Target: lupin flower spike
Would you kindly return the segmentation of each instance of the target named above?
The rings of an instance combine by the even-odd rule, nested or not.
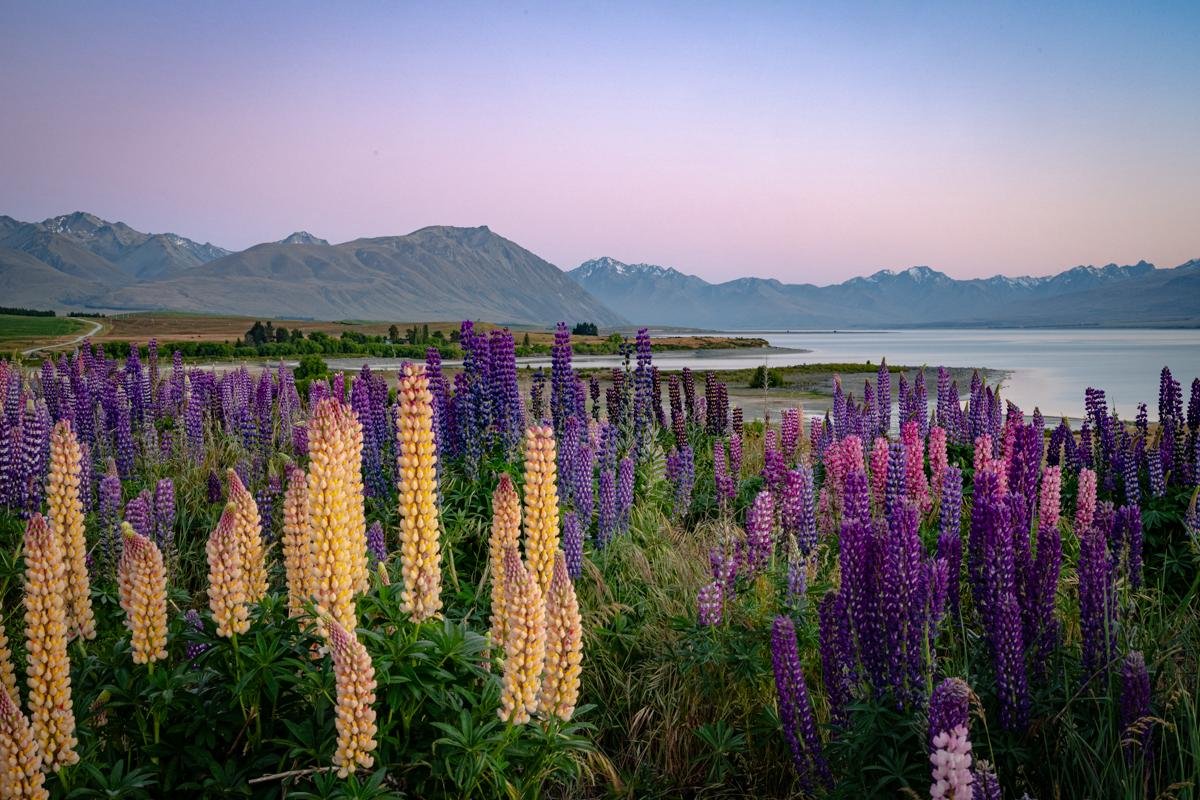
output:
[[[515,545],[506,550],[504,561],[505,567],[506,607],[508,614],[505,636],[505,654],[501,706],[498,712],[501,719],[514,724],[522,724],[529,721],[531,712],[536,710],[541,674],[545,659],[546,628],[543,596],[535,579],[523,563]]]
[[[0,787],[4,797],[25,800],[46,800],[50,797],[44,786],[44,776],[40,766],[41,760],[29,721],[20,710],[12,692],[4,687],[0,692],[0,779]]]
[[[162,554],[153,541],[135,532],[128,522],[123,522],[122,527],[124,546],[118,569],[120,604],[127,617],[126,623],[131,632],[131,646],[134,663],[148,664],[166,657],[167,623],[166,596],[166,575]]]
[[[546,643],[545,664],[538,706],[543,717],[556,716],[565,721],[571,718],[578,700],[582,658],[582,622],[576,593],[567,569],[565,555],[561,550],[556,553],[553,577],[546,600]]]
[[[209,604],[219,636],[227,637],[246,632],[249,628],[246,583],[241,551],[237,537],[237,511],[233,503],[228,503],[217,525],[210,535],[206,547],[209,575]]]
[[[309,588],[311,555],[309,537],[309,512],[307,476],[302,469],[293,466],[288,469],[288,482],[283,501],[282,547],[287,584],[289,616],[295,617],[303,613],[305,604],[312,596]]]
[[[401,521],[400,534],[401,565],[403,578],[402,605],[415,622],[438,616],[442,608],[439,514],[437,502],[437,452],[434,437],[432,396],[423,367],[405,364],[400,375],[396,432],[397,438],[397,473]]]
[[[67,632],[65,559],[60,540],[40,514],[35,514],[27,524],[24,541],[25,567],[25,604],[26,614],[28,706],[34,735],[37,740],[43,769],[55,770],[78,762],[79,758],[74,749],[76,744],[69,661],[67,651]]]
[[[68,622],[73,634],[89,640],[96,637],[95,622],[91,603],[89,579],[85,561],[86,551],[83,505],[80,492],[81,449],[68,420],[63,419],[55,425],[50,438],[50,460],[47,492],[49,523],[55,534],[61,541],[65,558],[67,585],[67,608]]]
[[[505,473],[500,476],[499,482],[493,494],[493,516],[489,547],[489,558],[492,581],[491,602],[492,611],[490,641],[503,652],[505,640],[505,627],[507,623],[505,554],[509,547],[517,547],[519,540],[521,517],[520,499],[509,475]]]
[[[533,574],[543,596],[548,590],[553,574],[554,557],[559,547],[559,517],[557,491],[555,441],[552,428],[546,424],[528,428],[525,445],[525,551],[529,569]]]
[[[337,745],[333,758],[340,778],[359,768],[367,769],[374,765],[372,752],[377,746],[374,704],[376,687],[375,672],[369,654],[354,632],[348,631],[328,614],[324,621],[325,637],[332,656],[337,694],[335,726],[338,734]]]

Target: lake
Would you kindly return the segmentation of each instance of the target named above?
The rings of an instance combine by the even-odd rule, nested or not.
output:
[[[722,335],[752,335],[767,339],[772,346],[789,350],[677,351],[654,353],[654,363],[665,369],[738,369],[765,363],[778,366],[814,362],[878,362],[882,356],[893,364],[927,366],[931,403],[935,394],[936,366],[986,367],[1008,372],[1001,394],[1030,413],[1038,405],[1047,418],[1082,415],[1084,390],[1089,386],[1106,389],[1110,404],[1130,419],[1136,414],[1136,403],[1146,402],[1152,419],[1156,416],[1159,372],[1165,364],[1183,384],[1185,406],[1192,378],[1200,375],[1200,329],[1175,330],[1147,329],[920,329],[914,330],[780,332],[776,331],[729,331]],[[622,360],[614,356],[576,356],[575,365],[591,367],[619,366]],[[360,367],[363,359],[328,359],[335,369]],[[373,367],[394,368],[400,360],[368,359]],[[549,357],[520,359],[521,365],[549,365]],[[964,399],[968,386],[959,386]]]

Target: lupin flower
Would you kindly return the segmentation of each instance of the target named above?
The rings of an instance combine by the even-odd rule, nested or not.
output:
[[[568,573],[572,580],[577,580],[582,576],[583,558],[583,529],[577,513],[573,511],[568,511],[562,517],[562,545]]]
[[[779,713],[785,735],[791,749],[794,765],[804,787],[810,789],[817,785],[828,785],[832,782],[828,766],[823,756],[804,675],[800,662],[794,624],[789,616],[777,616],[774,622],[771,643],[772,662],[779,702]]]
[[[311,597],[309,564],[311,557],[309,535],[309,512],[307,478],[304,470],[292,465],[288,471],[288,482],[283,501],[283,517],[282,546],[288,595],[289,616],[295,617],[303,613],[304,605]]]
[[[21,711],[14,692],[6,688],[0,690],[0,771],[0,787],[5,797],[24,800],[48,800],[49,794],[45,788],[40,755],[29,721]]]
[[[533,574],[543,595],[548,591],[553,575],[554,555],[559,546],[559,519],[556,474],[555,441],[552,428],[546,424],[528,428],[525,444],[525,480],[524,513],[525,551],[529,569]],[[625,511],[620,507],[621,488],[618,484],[617,491],[619,512]]]
[[[216,527],[210,535],[206,547],[209,575],[208,602],[216,625],[216,634],[228,638],[245,632],[249,629],[248,610],[248,594],[242,552],[238,535],[237,510],[233,503],[228,502]]]
[[[368,556],[370,561],[374,564],[381,564],[386,562],[387,554],[384,532],[382,527],[382,523],[378,521],[374,521],[368,528],[366,540]]]
[[[168,549],[172,546],[176,511],[174,483],[170,477],[160,479],[156,485],[154,495],[155,529],[155,535],[156,544],[162,549]]]
[[[264,548],[262,540],[262,526],[256,502],[234,469],[230,469],[228,473],[229,489],[229,501],[236,509],[236,538],[241,555],[248,601],[254,604],[265,597],[268,587]]]
[[[570,720],[578,700],[582,657],[582,621],[574,586],[568,573],[565,554],[561,550],[556,553],[552,580],[546,598],[545,655],[544,669],[538,703],[539,713],[544,717],[556,716],[564,721]]]
[[[309,561],[309,577],[305,587],[316,602],[346,630],[355,630],[358,625],[354,597],[367,588],[367,561],[361,475],[361,425],[349,407],[335,398],[325,398],[319,401],[310,419],[310,461],[307,481]]]
[[[931,752],[936,750],[935,738],[938,734],[954,730],[959,727],[967,729],[969,725],[970,686],[962,679],[955,677],[945,679],[935,687],[929,701],[929,739]]]
[[[189,641],[185,648],[185,654],[189,662],[195,662],[197,658],[209,649],[211,645],[201,642]],[[202,620],[198,611],[194,608],[188,610],[183,616],[184,621],[193,631],[202,633],[204,629]]]
[[[65,571],[65,555],[60,538],[40,514],[34,514],[27,523],[24,539],[25,577],[24,599],[27,663],[28,706],[34,736],[37,740],[43,768],[55,771],[79,761],[76,751],[75,720],[72,704],[70,668],[67,651],[68,625],[66,602],[68,587]]]
[[[127,522],[122,525],[124,548],[118,568],[118,578],[120,605],[126,614],[126,626],[131,630],[131,648],[134,664],[148,664],[166,657],[167,623],[166,600],[166,574],[161,551],[151,540],[139,534]]]
[[[505,652],[501,706],[498,712],[501,719],[514,724],[522,724],[529,721],[531,712],[536,710],[540,681],[545,659],[546,635],[545,605],[541,591],[535,577],[522,561],[516,547],[509,545],[504,554],[506,599]]]
[[[811,467],[801,465],[787,472],[780,509],[781,523],[784,531],[794,537],[800,553],[808,554],[817,543],[817,534],[814,491],[814,480]]]
[[[908,499],[923,511],[927,511],[931,505],[924,468],[925,458],[919,423],[914,420],[903,423],[902,432],[902,441],[904,452],[905,487]]]
[[[492,497],[493,516],[489,544],[489,559],[492,582],[491,599],[492,612],[490,637],[493,644],[503,651],[508,618],[505,555],[509,547],[517,547],[519,540],[521,517],[520,499],[509,475],[503,472]]]
[[[369,769],[374,763],[371,753],[376,747],[376,715],[373,707],[376,688],[375,671],[367,650],[353,631],[348,631],[330,616],[326,615],[323,624],[326,641],[332,656],[337,696],[335,727],[338,735],[336,749],[332,760],[339,776],[344,777],[360,768]]]
[[[441,592],[441,562],[439,516],[437,501],[437,451],[434,439],[432,395],[422,367],[406,364],[401,371],[398,398],[397,425],[397,474],[401,520],[400,545],[403,581],[402,604],[415,621],[422,621],[439,614],[442,607]]]
[[[1151,693],[1150,682],[1143,654],[1132,650],[1123,662],[1121,674],[1120,719],[1122,734],[1122,745],[1127,762],[1132,763],[1140,750],[1145,762],[1150,762],[1153,758],[1151,737],[1153,722],[1151,714]]]
[[[1079,471],[1076,505],[1075,532],[1077,537],[1082,537],[1087,530],[1091,527],[1096,508],[1096,476],[1094,471],[1085,467]]]
[[[951,730],[941,732],[934,737],[935,750],[930,757],[933,767],[932,776],[931,799],[947,798],[951,800],[971,800],[973,777],[971,770],[971,746],[965,726],[957,726]]]
[[[746,527],[749,562],[751,570],[758,572],[765,571],[773,553],[774,543],[772,536],[774,517],[774,498],[768,490],[762,490],[756,496],[751,507],[747,510],[745,527]]]
[[[889,458],[889,442],[887,438],[881,436],[874,439],[870,456],[870,477],[871,499],[872,504],[881,514],[884,508],[887,485],[887,470]]]
[[[630,528],[635,486],[634,463],[632,456],[626,456],[618,463],[617,486],[617,496],[618,514],[621,532],[628,532]]]
[[[87,546],[85,538],[83,506],[81,499],[79,482],[81,462],[81,450],[68,420],[61,420],[54,427],[50,440],[50,466],[47,491],[50,525],[61,543],[64,557],[68,592],[66,605],[68,623],[73,633],[89,640],[96,637],[95,622],[91,603],[89,579],[85,559]]]
[[[723,620],[725,586],[722,580],[715,580],[701,587],[697,594],[698,624],[705,627],[719,625]]]
[[[13,663],[11,647],[3,624],[0,624],[0,685],[14,698],[19,698],[17,679]]]
[[[1113,654],[1116,637],[1116,600],[1110,567],[1107,543],[1108,535],[1114,522],[1114,511],[1106,500],[1098,509],[1092,524],[1083,530],[1077,531],[1079,538],[1078,584],[1081,628],[1083,643],[1083,659],[1085,674],[1089,678],[1107,667]]]

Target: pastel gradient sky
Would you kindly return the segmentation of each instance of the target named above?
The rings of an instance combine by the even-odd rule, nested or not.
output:
[[[0,0],[0,212],[31,220],[80,209],[148,231],[170,231],[235,249],[304,229],[334,241],[407,232],[427,224],[486,225],[566,269],[597,255],[669,265],[715,280],[751,274],[824,284],[883,268],[927,264],[957,277],[1054,272],[1078,264],[1149,260],[1166,267],[1200,255],[1200,3],[923,3],[745,3],[457,5],[388,3],[22,3]]]

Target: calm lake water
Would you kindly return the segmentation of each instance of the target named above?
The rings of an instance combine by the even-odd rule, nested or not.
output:
[[[1200,376],[1200,330],[1058,329],[985,330],[973,329],[923,329],[919,330],[818,332],[740,331],[726,335],[752,335],[766,339],[773,346],[791,351],[692,351],[655,353],[654,362],[665,369],[738,369],[765,363],[775,366],[819,362],[874,362],[883,357],[891,363],[927,367],[931,401],[935,391],[936,366],[985,367],[1008,372],[1001,394],[1029,412],[1037,405],[1048,418],[1062,416],[1082,417],[1084,389],[1090,386],[1103,388],[1122,416],[1134,417],[1137,403],[1146,402],[1152,419],[1156,415],[1159,374],[1165,364],[1183,384],[1185,405],[1192,377]],[[576,365],[593,367],[618,366],[621,359],[609,355],[575,358]],[[352,369],[362,365],[361,359],[330,359],[331,367]],[[399,360],[371,359],[372,367],[393,368]],[[522,364],[549,365],[549,358],[520,359]],[[968,387],[959,386],[964,396]]]

